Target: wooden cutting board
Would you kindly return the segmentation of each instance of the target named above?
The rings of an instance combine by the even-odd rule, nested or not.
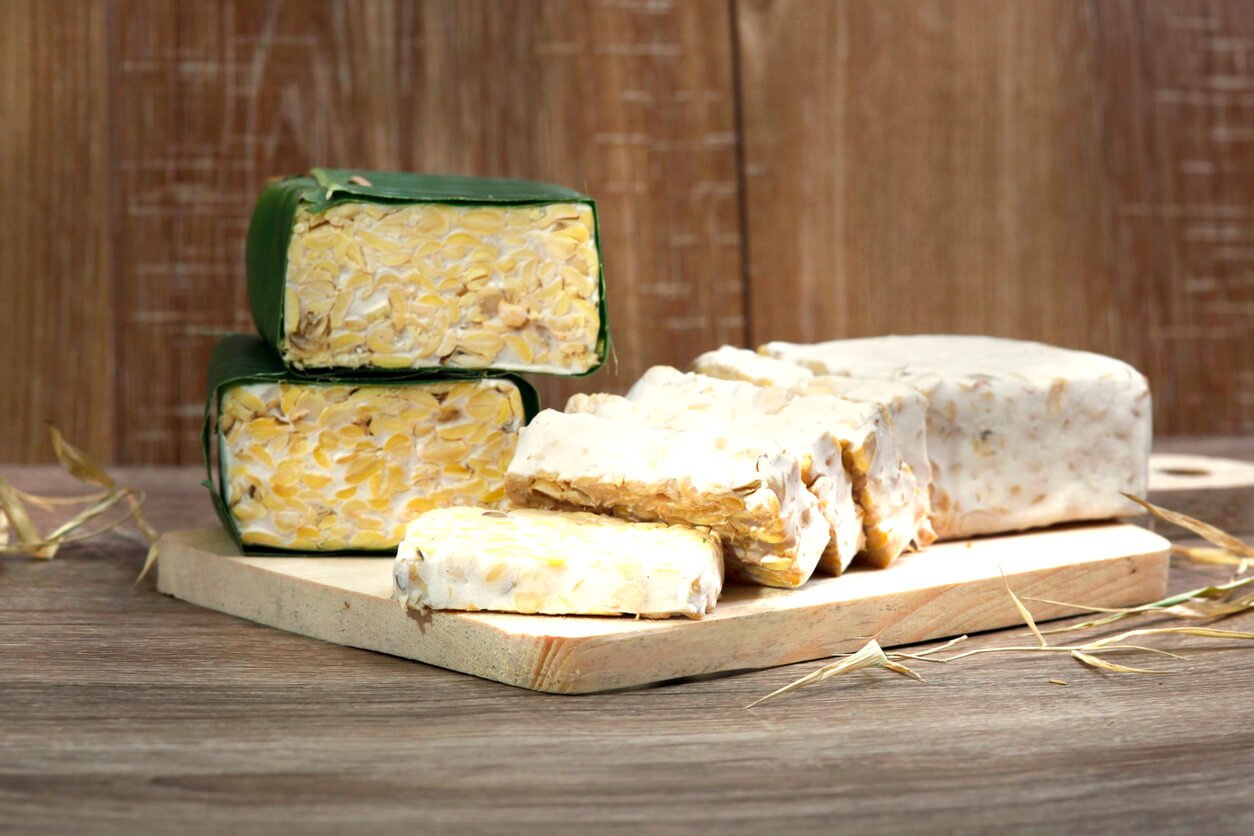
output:
[[[418,616],[392,599],[391,558],[244,557],[221,529],[204,529],[167,534],[161,541],[158,590],[186,601],[306,636],[403,657],[534,690],[570,694],[610,690],[701,674],[775,666],[853,651],[873,636],[886,647],[1023,624],[1003,586],[1002,571],[1017,594],[1091,606],[1128,606],[1165,597],[1169,544],[1164,538],[1131,524],[1069,525],[1036,532],[940,544],[902,558],[886,570],[854,570],[839,578],[817,577],[796,591],[729,585],[713,614],[699,621],[436,612]],[[1038,621],[1075,613],[1055,606],[1031,603]]]

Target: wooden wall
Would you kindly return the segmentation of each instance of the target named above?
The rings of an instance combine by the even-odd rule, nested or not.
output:
[[[575,383],[543,380],[542,393],[554,404],[576,389],[622,389],[652,363],[680,364],[718,344],[908,332],[987,332],[1103,351],[1134,362],[1152,378],[1159,433],[1249,433],[1254,422],[1254,9],[1243,2],[868,0],[249,0],[185,3],[162,0],[0,0],[0,173],[8,190],[0,213],[0,462],[47,459],[42,423],[50,419],[105,460],[132,463],[193,462],[208,352],[217,333],[250,328],[242,275],[242,240],[253,198],[266,177],[321,164],[521,176],[562,182],[589,191],[601,204],[618,369]]]

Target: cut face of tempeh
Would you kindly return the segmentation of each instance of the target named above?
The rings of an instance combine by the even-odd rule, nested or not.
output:
[[[318,213],[303,209],[297,213],[288,249],[282,353],[286,361],[299,368],[425,368],[429,367],[494,368],[541,372],[583,373],[597,366],[600,329],[600,265],[592,206],[572,203],[532,206],[460,206],[431,203],[388,205],[344,201]]]
[[[854,501],[851,482],[843,463],[841,442],[830,430],[813,418],[799,414],[779,415],[766,413],[777,411],[779,393],[757,390],[760,397],[744,403],[730,403],[724,398],[699,399],[686,392],[676,397],[661,397],[641,404],[616,395],[600,394],[576,394],[569,399],[565,411],[594,414],[621,422],[634,422],[668,430],[703,430],[714,433],[726,428],[738,433],[766,439],[779,445],[800,463],[802,481],[818,501],[819,509],[829,528],[829,540],[819,564],[824,571],[834,574],[842,573],[864,544],[861,510]]]
[[[259,332],[290,368],[319,370],[393,370],[494,369],[572,375],[587,374],[603,364],[608,347],[595,202],[586,195],[556,185],[508,179],[318,168],[307,173],[270,182],[258,199],[248,231],[246,254],[250,307]]]
[[[822,373],[898,381],[918,389],[928,400],[928,455],[933,465],[932,518],[938,536],[945,538],[1018,530],[1072,520],[1097,519],[1140,512],[1121,492],[1144,496],[1151,436],[1151,400],[1147,380],[1131,366],[1112,358],[1030,342],[976,336],[922,335],[847,340],[811,345],[768,343],[760,351]]]
[[[901,382],[862,379],[833,375],[817,375],[808,368],[741,348],[725,346],[697,357],[692,367],[695,372],[722,379],[747,381],[762,386],[779,386],[797,394],[825,394],[856,402],[878,404],[888,412],[894,438],[903,459],[910,468],[916,480],[921,503],[920,512],[930,512],[931,467],[927,452],[926,420],[927,400],[917,389]],[[924,547],[936,539],[930,521],[925,517],[920,520],[916,544]]]
[[[591,414],[569,414],[544,409],[521,433],[518,446],[505,478],[509,500],[524,507],[597,511],[626,519],[708,526],[722,537],[732,567],[748,579],[767,586],[797,587],[809,579],[828,541],[828,528],[815,498],[803,484],[798,459],[766,439],[729,432],[663,430],[636,423],[615,421]]]
[[[629,521],[590,513],[519,509],[504,511],[459,506],[428,511],[409,524],[394,565],[395,596],[410,608],[555,614],[602,615],[631,614],[655,619],[678,615],[697,618],[713,610],[724,581],[721,540],[708,529]]]
[[[504,504],[503,477],[525,416],[518,386],[505,379],[358,385],[310,381],[250,383],[231,386],[222,391],[218,423],[223,499],[244,545],[308,551],[382,550],[395,548],[404,535],[405,524],[417,514],[442,505],[465,504],[496,506]]]
[[[797,393],[807,395],[830,395],[852,402],[878,405],[886,410],[890,418],[893,434],[904,461],[910,466],[922,493],[926,496],[931,483],[931,467],[927,452],[926,418],[928,401],[917,389],[898,382],[860,379],[831,375],[816,375],[797,387]]]
[[[660,366],[650,369],[630,390],[628,398],[652,409],[673,409],[680,403],[715,414],[760,414],[763,427],[782,422],[800,423],[824,429],[840,440],[844,468],[852,480],[854,496],[862,510],[866,559],[875,566],[888,566],[928,526],[926,496],[919,491],[915,477],[898,450],[887,412],[877,404],[853,402],[826,395],[796,395],[777,387],[760,387],[745,381],[723,380],[695,374],[686,374],[669,367]]]

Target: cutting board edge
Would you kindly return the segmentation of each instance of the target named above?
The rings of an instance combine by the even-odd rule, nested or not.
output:
[[[978,590],[970,583],[946,585],[939,594],[956,594],[968,599],[980,596],[987,613],[982,620],[973,620],[938,629],[912,625],[921,620],[924,607],[909,608],[904,616],[882,630],[849,638],[814,639],[810,645],[769,657],[764,653],[759,664],[724,665],[706,662],[700,654],[688,658],[702,661],[645,675],[638,666],[630,676],[613,677],[614,666],[589,666],[595,673],[585,677],[579,663],[599,650],[621,643],[636,643],[638,655],[646,659],[658,658],[647,651],[650,644],[676,643],[674,636],[606,635],[581,638],[549,637],[553,645],[546,649],[546,664],[525,688],[549,693],[578,694],[619,690],[647,684],[731,671],[757,670],[817,660],[857,650],[870,638],[877,638],[885,649],[1025,625],[999,577],[976,581]],[[1089,595],[1072,595],[1069,604],[1110,607],[1132,606],[1160,599],[1166,595],[1169,554],[1166,547],[1161,551],[1115,557],[1051,570],[1039,570],[1014,574],[1017,595],[1061,599],[1049,589],[1064,586],[1070,577],[1101,572],[1121,581]],[[1031,602],[1034,620],[1042,623],[1077,614],[1076,610]],[[854,602],[853,607],[874,607],[889,595]],[[839,617],[823,619],[822,606],[811,607],[823,621],[839,621]],[[915,597],[926,597],[932,590],[914,592]],[[693,622],[694,628],[707,622]]]
[[[527,689],[530,678],[525,672],[490,659],[478,666],[463,663],[457,656],[440,652],[441,645],[424,639],[433,626],[451,634],[445,642],[493,640],[509,651],[501,655],[515,659],[527,652],[528,636],[516,636],[487,624],[443,613],[417,614],[392,601],[382,602],[366,593],[341,589],[314,582],[321,606],[314,609],[322,616],[311,620],[282,611],[282,588],[284,576],[230,555],[199,552],[182,541],[205,530],[191,530],[163,535],[158,566],[158,591],[179,600],[276,629],[327,642],[425,663]],[[235,587],[244,593],[229,603],[212,594],[212,579],[227,576],[247,579],[251,583]],[[353,616],[354,603],[362,610],[383,612],[381,623],[365,628]],[[342,598],[343,608],[335,601]]]
[[[320,604],[305,612],[286,611],[280,603],[289,577],[205,546],[215,546],[212,528],[168,533],[162,541],[158,591],[197,605],[312,638],[418,661],[535,691],[573,695],[619,690],[694,676],[772,667],[824,658],[855,649],[873,634],[886,646],[910,644],[1023,624],[998,577],[911,591],[914,600],[904,607],[883,594],[838,605],[819,604],[785,611],[766,610],[734,618],[671,623],[675,629],[576,636],[511,633],[484,620],[446,612],[418,616],[376,596],[309,581]],[[1006,570],[1020,596],[1048,597],[1088,606],[1126,606],[1164,597],[1169,563],[1169,542],[1138,528],[1140,541],[1160,548],[1019,573],[1011,561]],[[975,617],[925,627],[929,614],[955,595],[980,603]],[[694,646],[729,630],[745,632],[744,640],[760,647],[747,662],[742,641],[736,651],[694,652]],[[770,630],[788,622],[810,624],[809,636],[840,635],[839,639],[809,638],[772,651]],[[1042,621],[1069,614],[1060,608],[1032,603],[1033,612]],[[870,618],[876,628],[851,637],[848,624],[867,624]],[[1059,594],[1082,579],[1084,595]],[[215,587],[238,592],[232,601],[212,593]],[[670,649],[673,662],[665,665],[662,649]],[[362,622],[381,610],[375,625]],[[355,618],[354,603],[367,615]],[[843,612],[852,607],[865,612]]]

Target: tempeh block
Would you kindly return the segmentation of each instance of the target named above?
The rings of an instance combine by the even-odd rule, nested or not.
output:
[[[257,204],[248,244],[250,301],[258,327],[290,366],[300,369],[371,369],[375,370],[494,369],[576,375],[592,372],[603,362],[607,340],[595,204],[584,195],[557,186],[509,180],[315,169],[310,176],[272,182]]]
[[[1074,520],[1098,519],[1136,513],[1140,509],[1120,494],[1145,495],[1152,420],[1150,391],[1145,377],[1128,364],[1105,356],[1029,342],[978,336],[918,335],[836,341],[811,345],[768,343],[760,351],[821,373],[904,382],[928,397],[928,454],[933,466],[932,517],[937,534],[944,539],[1017,530]]]
[[[617,422],[591,414],[569,414],[544,409],[523,431],[505,479],[508,498],[520,506],[568,510],[590,510],[627,519],[708,526],[722,537],[732,568],[750,580],[769,586],[796,587],[808,580],[827,544],[828,528],[813,494],[803,485],[799,460],[769,440],[727,432],[663,430],[638,424]]]
[[[508,378],[449,380],[381,380],[340,382],[300,379],[279,373],[278,380],[245,368],[243,377],[223,380],[211,393],[217,416],[214,438],[218,452],[220,488],[216,498],[223,521],[243,547],[304,551],[377,551],[394,549],[403,537],[405,526],[416,514],[439,506],[461,504],[495,506],[504,505],[504,475],[533,397],[523,382]],[[250,345],[269,351],[259,339],[242,338]]]
[[[714,609],[724,580],[720,537],[705,528],[628,521],[590,513],[519,509],[506,511],[459,507],[428,511],[410,523],[398,551],[394,571],[396,597],[412,609],[482,610],[545,614],[610,615],[626,614],[658,619],[681,614],[696,619]]]

